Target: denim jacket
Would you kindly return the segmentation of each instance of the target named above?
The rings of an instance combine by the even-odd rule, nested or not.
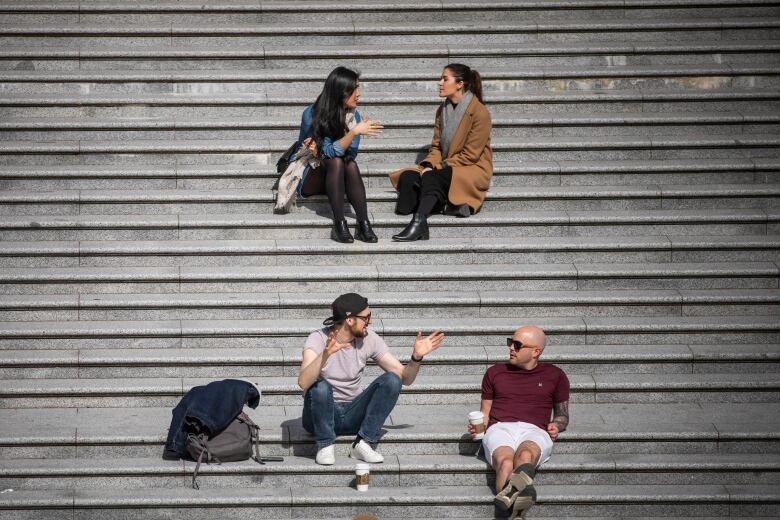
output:
[[[346,151],[341,146],[338,140],[334,141],[326,136],[323,140],[321,154],[325,157],[329,158],[338,157],[348,157],[354,160],[357,156],[360,142],[360,136],[356,136]],[[310,105],[303,111],[298,142],[302,144],[303,140],[313,135],[313,123],[312,119],[313,111],[313,105]],[[355,110],[355,119],[356,123],[360,123],[362,119],[359,113]]]

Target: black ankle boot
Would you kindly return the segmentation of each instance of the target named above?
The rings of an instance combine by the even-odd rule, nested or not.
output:
[[[332,229],[331,234],[331,239],[338,242],[345,243],[353,243],[354,240],[350,232],[345,219],[339,220],[334,220]]]
[[[356,227],[355,238],[358,240],[369,243],[376,243],[378,240],[378,238],[372,229],[369,220],[359,220]]]
[[[401,233],[393,236],[391,240],[403,242],[421,240],[429,240],[429,231],[426,217],[416,213],[413,217],[411,221]]]

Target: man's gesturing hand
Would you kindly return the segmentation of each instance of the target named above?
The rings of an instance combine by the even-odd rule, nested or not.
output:
[[[416,357],[421,358],[437,349],[441,344],[445,338],[443,331],[438,330],[425,337],[424,338],[419,330],[415,341],[412,354]]]
[[[552,422],[547,425],[547,431],[552,441],[556,441],[557,438],[559,433],[559,427],[556,423]]]
[[[326,343],[325,350],[328,356],[329,356],[350,345],[348,343],[342,343],[338,342],[337,337],[342,327],[334,327],[333,331],[329,335]]]

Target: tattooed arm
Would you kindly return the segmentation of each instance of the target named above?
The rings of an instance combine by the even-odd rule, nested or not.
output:
[[[567,428],[569,421],[568,401],[563,401],[554,404],[552,422],[549,423],[547,429],[548,433],[554,442],[557,438],[558,434]]]

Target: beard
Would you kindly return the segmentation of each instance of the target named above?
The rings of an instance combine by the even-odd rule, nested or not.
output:
[[[367,326],[361,326],[357,323],[351,327],[350,326],[350,331],[353,336],[357,338],[363,338],[368,335],[368,331]]]

